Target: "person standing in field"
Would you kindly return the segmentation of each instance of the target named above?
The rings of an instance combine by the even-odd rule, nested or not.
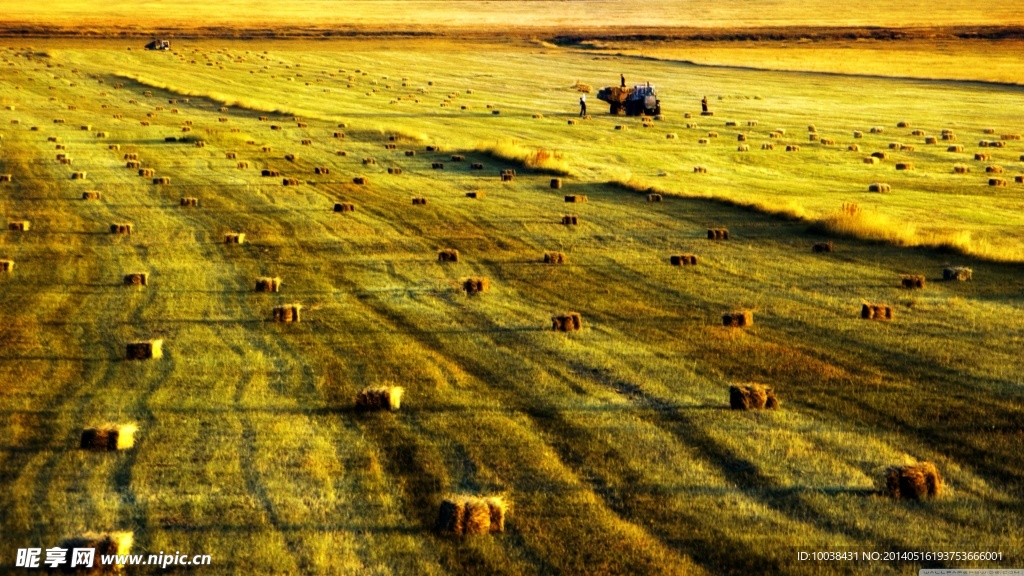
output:
[[[704,96],[701,101],[702,109],[703,112],[708,112],[708,105],[706,96]]]
[[[581,96],[579,102],[580,107],[580,111],[579,116],[582,117],[586,116],[586,98],[585,94]]]
[[[626,80],[625,82],[624,74],[620,74],[620,86],[621,88],[625,88],[626,86]]]

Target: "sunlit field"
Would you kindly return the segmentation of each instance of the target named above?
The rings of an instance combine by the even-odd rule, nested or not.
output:
[[[1024,550],[1019,524],[1024,472],[1020,354],[1024,341],[1024,123],[1021,88],[1002,84],[739,69],[612,53],[520,39],[489,42],[391,39],[336,41],[174,40],[172,52],[143,51],[139,40],[19,40],[0,50],[0,175],[0,214],[28,228],[0,233],[0,259],[14,262],[0,277],[0,560],[6,568],[19,547],[48,547],[85,532],[132,531],[136,553],[210,553],[213,564],[196,573],[433,574],[904,574],[922,567],[1016,567]],[[464,536],[438,532],[441,501],[454,495],[502,496],[507,504],[504,532]],[[797,551],[1000,551],[1003,561],[798,562]],[[621,75],[657,86],[663,116],[644,119],[610,115],[595,93]],[[887,466],[934,461],[945,484],[934,500],[893,500],[882,491]],[[106,452],[78,449],[83,429],[106,423],[138,425],[133,448]],[[730,386],[751,383],[772,387],[781,405],[773,411],[730,410]],[[380,386],[405,388],[397,410],[356,410],[357,393]],[[127,360],[127,343],[162,338],[163,358]],[[551,318],[573,312],[583,318],[580,331],[553,331]],[[275,322],[275,306],[301,303],[301,322]],[[862,319],[864,303],[890,306],[891,321]],[[723,313],[752,311],[752,326],[723,327]],[[587,118],[578,118],[579,84],[590,85]],[[256,292],[260,277],[280,277],[280,292]],[[970,281],[943,280],[950,267],[971,268]],[[903,288],[903,275],[923,275],[924,288]],[[470,278],[485,278],[488,290],[467,294]],[[439,262],[439,250],[458,249],[459,262]],[[132,273],[147,273],[147,286],[124,285]],[[670,258],[696,255],[696,266],[673,266]],[[728,228],[729,240],[708,240],[715,228]],[[699,114],[705,95],[714,116]]]

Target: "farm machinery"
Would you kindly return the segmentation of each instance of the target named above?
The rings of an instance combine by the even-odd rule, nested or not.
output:
[[[610,114],[624,114],[628,116],[656,115],[661,113],[659,101],[655,88],[648,83],[630,88],[624,88],[612,86],[601,89],[597,95],[598,99],[610,104]]]

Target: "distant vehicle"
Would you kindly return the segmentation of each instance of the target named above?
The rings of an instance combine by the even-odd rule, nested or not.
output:
[[[163,51],[170,50],[170,41],[168,40],[154,39],[149,43],[145,45],[145,49],[150,50],[161,50]]]
[[[661,114],[660,103],[655,88],[649,84],[642,84],[629,88],[623,88],[615,86],[605,87],[598,92],[597,98],[610,104],[610,114],[624,114],[628,116],[651,115]]]

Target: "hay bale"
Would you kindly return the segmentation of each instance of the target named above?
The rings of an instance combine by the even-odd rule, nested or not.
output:
[[[867,164],[878,164],[881,160],[877,157],[874,156],[870,156],[863,159],[863,162]]]
[[[975,153],[974,158],[977,161],[987,161],[991,159],[991,155],[988,153]]]
[[[101,193],[98,191],[87,191],[82,193],[82,200],[99,200],[101,197]]]
[[[971,268],[965,267],[951,267],[953,266],[944,268],[943,273],[943,279],[946,281],[967,281],[972,280],[972,276],[973,272]]]
[[[729,230],[725,228],[708,228],[707,231],[707,239],[712,240],[729,240]]]
[[[863,132],[861,131],[854,131],[853,133],[853,137],[856,139],[858,139],[863,138]]]
[[[412,200],[412,204],[415,205],[427,205],[429,200],[425,197],[413,197]]]
[[[562,182],[561,178],[552,178],[550,181],[550,188],[555,189],[560,189],[562,186]]]
[[[148,273],[142,272],[134,273],[126,274],[123,279],[123,284],[130,286],[148,286]]]
[[[896,170],[911,171],[915,169],[913,163],[907,162],[902,162],[900,163],[896,163],[895,167]]]
[[[12,220],[8,222],[8,230],[13,231],[26,231],[30,230],[31,225],[29,221],[25,220]]]
[[[326,175],[330,174],[330,168],[324,166],[314,167],[314,173],[318,175]]]
[[[1001,135],[1001,140],[1007,141],[1008,140],[1022,140],[1023,137],[1024,139],[1024,135],[1018,134],[1005,134]]]
[[[904,289],[924,289],[926,281],[924,275],[901,275],[901,284]]]
[[[677,139],[678,135],[675,133],[667,133],[666,135],[666,139]]]
[[[816,133],[810,133],[808,137],[808,141],[813,142],[818,141],[820,140],[820,136]]]
[[[653,193],[647,195],[647,202],[661,202],[663,201],[663,197],[661,194]]]
[[[282,281],[281,277],[258,277],[255,282],[255,292],[279,292]]]
[[[481,163],[472,163],[470,167],[473,170],[480,170],[484,169],[484,165]]]
[[[353,183],[357,185],[366,185],[368,181],[366,177],[354,177],[353,179]]]
[[[438,253],[438,262],[447,263],[458,263],[460,258],[459,250],[455,249],[441,249]]]
[[[701,116],[714,116],[715,112],[713,111],[703,111],[702,113],[701,111]]]
[[[514,174],[510,173],[503,172],[502,174],[501,172],[500,178],[502,182],[510,182],[514,180],[515,176]]]
[[[697,257],[693,254],[670,255],[670,264],[674,266],[697,266]]]
[[[831,146],[835,145],[835,143],[834,139],[828,138],[821,138],[820,140],[820,144],[824,146]]]
[[[387,172],[392,175],[399,175],[403,172],[401,168],[397,167],[388,167]]]
[[[871,156],[880,160],[885,160],[889,158],[889,154],[887,152],[881,151],[876,151],[871,154]]]
[[[563,264],[567,263],[567,259],[565,254],[561,252],[545,252],[543,258],[543,262],[549,264]]]
[[[860,147],[856,144],[850,144],[848,147],[848,151],[860,152]]]
[[[871,183],[868,188],[869,192],[883,193],[887,193],[891,191],[891,185],[884,183]]]
[[[12,272],[14,268],[14,261],[9,259],[0,260],[0,272]]]
[[[787,145],[786,147],[786,151],[789,152],[795,152],[800,151],[800,146],[796,145]]]
[[[69,165],[73,163],[73,159],[69,157],[65,154],[60,154],[57,159],[61,165]]]
[[[988,185],[992,187],[1007,187],[1007,181],[1002,178],[990,178],[988,181]]]
[[[362,158],[362,164],[365,165],[374,165],[376,164],[376,160],[372,157]]]
[[[893,319],[893,310],[891,306],[883,304],[863,303],[862,306],[861,318],[885,321],[889,321]]]
[[[812,252],[817,253],[829,253],[834,252],[834,244],[830,241],[823,242],[817,243],[812,246]]]
[[[730,327],[748,327],[754,324],[752,311],[737,311],[735,312],[727,313],[723,314],[722,318],[723,326]]]
[[[129,223],[113,223],[109,225],[109,230],[111,234],[116,234],[129,235],[133,233],[133,224]]]
[[[585,203],[589,201],[587,195],[575,194],[577,195],[564,195],[564,202],[569,203]]]
[[[693,171],[695,173],[706,174],[708,169],[704,166],[698,165],[699,166],[694,166]]]
[[[884,132],[884,128],[879,126],[875,126],[875,127],[870,128],[870,132],[874,134],[879,134]]]
[[[341,213],[350,212],[354,212],[356,209],[354,204],[349,202],[339,202],[334,205],[334,212],[343,212]]]
[[[737,141],[742,142],[746,142],[748,138],[746,134],[741,133],[737,135]]]
[[[747,411],[752,410],[775,409],[779,408],[779,402],[774,392],[773,388],[764,386],[756,383],[736,386],[730,386],[729,392],[731,409]]]
[[[287,186],[296,186],[300,184],[299,180],[295,178],[283,178],[282,181],[282,185]]]
[[[130,360],[136,360],[157,359],[162,358],[163,353],[162,348],[163,342],[162,338],[153,340],[131,342],[126,345],[126,358]]]
[[[485,197],[485,193],[481,191],[471,191],[464,194],[468,198],[475,199],[479,199]]]
[[[627,127],[624,125],[615,125],[613,129],[622,131],[627,130]]]
[[[577,125],[578,123],[579,122],[575,119],[569,119],[567,122],[568,125]]]
[[[432,169],[436,169],[443,170],[445,165],[441,162],[432,162],[432,166],[431,164]]]
[[[436,145],[429,145],[424,148],[428,152],[440,152],[441,150],[440,146]]]
[[[764,143],[760,146],[762,150],[774,150],[774,144],[770,143]]]
[[[243,244],[245,240],[245,233],[225,233],[225,244]]]
[[[554,331],[569,332],[582,330],[582,316],[577,312],[569,312],[561,315],[556,315],[552,317],[552,328]]]
[[[87,173],[83,171],[76,171],[71,174],[71,179],[74,180],[82,180],[86,179]]]
[[[180,200],[180,207],[199,207],[199,199],[195,197],[182,197]]]
[[[456,162],[464,162],[465,160],[465,156],[463,155],[452,155],[451,157],[451,161]]]
[[[573,226],[578,225],[579,221],[577,215],[564,215],[561,220],[562,225]]]
[[[986,167],[986,173],[1003,173],[1003,170],[1004,171],[1002,167],[997,165],[990,165]]]
[[[966,165],[958,164],[953,166],[953,173],[958,174],[966,174],[970,172],[970,167]]]
[[[463,290],[469,295],[473,295],[488,291],[490,288],[490,283],[488,278],[484,277],[470,277],[463,280],[462,283]]]
[[[883,476],[884,486],[884,493],[895,500],[922,500],[937,497],[942,493],[943,482],[935,465],[930,462],[922,462],[916,464],[890,467],[886,469]]]
[[[404,394],[404,388],[400,387],[385,386],[383,387],[369,387],[362,390],[356,395],[355,405],[358,410],[366,411],[375,410],[384,410],[395,411],[400,409],[401,401]]]
[[[710,143],[710,140],[705,138],[700,138],[702,139],[698,139],[698,144],[701,145],[706,145]]]
[[[890,142],[888,146],[889,146],[889,149],[896,150],[900,150],[904,147],[901,143],[895,142]]]
[[[84,429],[81,434],[79,447],[84,450],[107,451],[127,450],[134,446],[134,436],[138,429],[135,424],[106,424],[99,427]]]
[[[248,169],[250,164],[246,161],[241,161],[236,164],[237,169]]]
[[[1017,183],[1024,183],[1024,175],[1016,175],[1014,178],[1014,182]]]
[[[296,303],[291,303],[278,306],[273,308],[273,321],[278,322],[283,322],[298,323],[301,319],[301,314],[302,304]]]
[[[170,183],[170,178],[168,177],[155,177],[157,178],[153,178],[152,183],[155,185],[165,185]]]

